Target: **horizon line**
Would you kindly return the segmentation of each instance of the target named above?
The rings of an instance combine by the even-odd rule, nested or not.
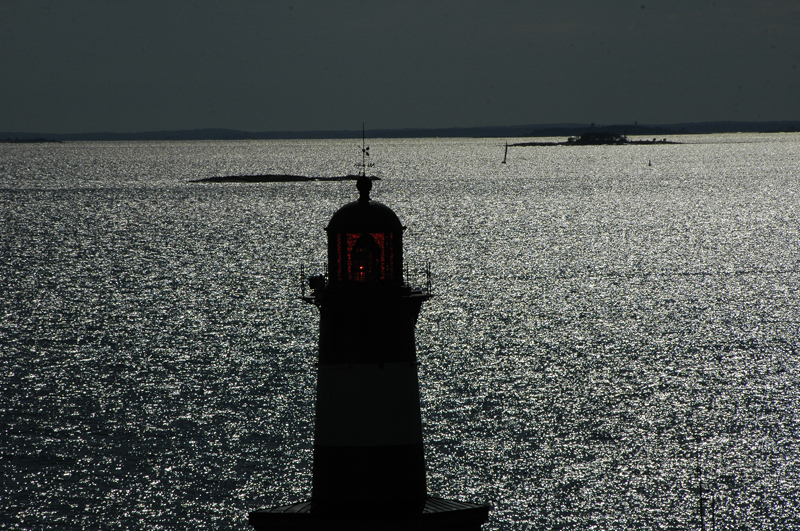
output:
[[[744,132],[800,132],[800,120],[742,121],[723,121],[683,122],[660,124],[638,124],[557,123],[495,126],[449,127],[416,127],[367,129],[372,138],[416,138],[459,137],[494,138],[507,136],[524,137],[549,136],[574,136],[588,131],[601,129],[620,134],[700,134]],[[21,140],[46,139],[59,141],[102,140],[236,140],[259,139],[337,139],[361,137],[362,131],[358,129],[282,131],[250,131],[227,128],[195,128],[190,129],[138,131],[134,132],[118,132],[102,131],[78,133],[0,132],[0,140]]]

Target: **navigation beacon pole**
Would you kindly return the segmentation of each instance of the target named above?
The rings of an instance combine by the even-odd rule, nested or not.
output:
[[[248,522],[258,530],[384,529],[478,531],[488,515],[489,506],[434,498],[427,496],[414,330],[423,301],[431,297],[427,290],[413,289],[403,279],[402,225],[393,210],[368,198],[373,182],[366,176],[358,180],[359,200],[345,205],[334,214],[326,228],[328,243],[328,277],[309,277],[313,293],[302,298],[320,309],[319,353],[312,489],[311,501],[252,512]]]

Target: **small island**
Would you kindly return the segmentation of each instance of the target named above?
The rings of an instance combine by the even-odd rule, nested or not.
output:
[[[357,180],[364,175],[351,175],[328,177],[314,177],[284,174],[267,174],[263,175],[245,175],[223,176],[217,176],[192,180],[188,182],[200,182],[221,183],[228,182],[251,183],[282,182],[328,181],[346,181]],[[380,178],[375,176],[367,176],[371,181],[380,180]]]
[[[681,142],[670,141],[665,138],[659,140],[655,138],[651,140],[628,140],[627,135],[619,135],[608,132],[588,132],[576,137],[569,137],[566,142],[526,142],[510,144],[508,146],[544,146],[563,145],[572,146],[595,145],[641,145],[664,144],[678,144]]]

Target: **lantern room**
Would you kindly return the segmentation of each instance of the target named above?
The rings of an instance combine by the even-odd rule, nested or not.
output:
[[[390,286],[400,286],[402,282],[402,235],[404,228],[396,214],[389,207],[369,199],[372,182],[368,177],[361,177],[356,184],[361,196],[358,200],[345,205],[334,214],[326,228],[328,240],[328,278],[331,286],[339,283],[378,284]]]

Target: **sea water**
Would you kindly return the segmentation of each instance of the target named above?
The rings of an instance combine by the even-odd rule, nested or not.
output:
[[[742,134],[672,137],[681,144],[510,148],[506,165],[502,163],[505,139],[375,139],[370,142],[376,182],[371,196],[394,209],[405,226],[405,258],[413,281],[430,262],[435,297],[423,306],[416,334],[429,494],[493,505],[486,529],[700,529],[700,500],[706,529],[800,529],[800,134]],[[289,141],[123,142],[0,145],[0,492],[2,529],[247,529],[248,511],[308,499],[311,479],[318,311],[302,301],[300,271],[322,272],[326,255],[324,227],[335,210],[357,196],[353,182],[190,183],[191,178],[276,172],[328,177],[353,172],[360,157],[360,141]]]

